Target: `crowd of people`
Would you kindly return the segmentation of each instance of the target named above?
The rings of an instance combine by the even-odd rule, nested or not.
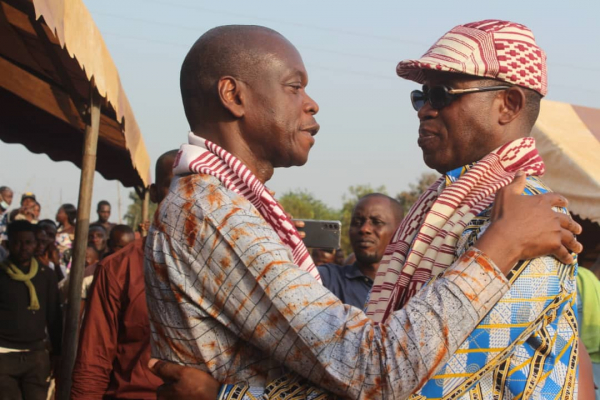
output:
[[[57,366],[60,359],[63,323],[62,309],[65,304],[72,258],[72,246],[76,232],[76,207],[71,204],[64,204],[60,206],[54,219],[39,219],[41,207],[36,195],[30,192],[23,193],[17,207],[12,208],[14,193],[10,187],[2,186],[0,190],[0,311],[2,324],[0,330],[0,399],[46,399],[49,389],[50,377],[57,372]],[[90,288],[95,268],[99,262],[130,243],[135,239],[134,231],[129,226],[110,223],[110,204],[104,200],[97,205],[98,221],[91,224],[85,263],[87,275],[83,290]]]
[[[457,26],[441,37],[421,58],[398,63],[398,76],[424,85],[409,95],[420,123],[418,139],[426,165],[440,173],[440,179],[424,192],[406,215],[397,200],[376,192],[363,197],[354,205],[349,232],[352,253],[346,259],[341,249],[306,249],[297,228],[302,224],[290,218],[265,186],[277,167],[303,166],[320,128],[315,119],[320,107],[306,92],[308,75],[297,49],[278,32],[259,26],[220,26],[207,32],[194,44],[183,62],[180,81],[183,105],[191,129],[187,144],[158,158],[150,198],[159,205],[146,237],[137,237],[130,226],[110,224],[110,203],[98,203],[98,221],[90,224],[82,298],[84,303],[80,335],[71,388],[72,399],[335,399],[594,399],[594,361],[600,361],[600,322],[593,307],[600,305],[600,283],[592,272],[577,273],[580,226],[570,218],[565,197],[551,192],[541,179],[545,165],[529,135],[547,91],[546,56],[527,27],[512,22],[489,20]],[[11,211],[12,189],[1,187],[1,234],[5,246],[0,274],[0,316],[11,323],[0,327],[0,398],[45,399],[51,370],[60,358],[63,291],[69,285],[70,249],[75,233],[76,208],[67,203],[59,208],[55,221],[38,220],[41,207],[33,193],[23,193],[20,206]]]

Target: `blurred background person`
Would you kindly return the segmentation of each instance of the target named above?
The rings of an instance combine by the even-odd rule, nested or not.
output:
[[[98,253],[101,259],[108,251],[107,244],[108,238],[108,234],[106,230],[103,225],[96,223],[89,225],[88,241],[88,245],[94,247]]]
[[[356,259],[354,263],[344,266],[331,263],[318,266],[323,284],[344,303],[363,309],[372,286],[380,262],[383,257],[385,249],[403,218],[403,210],[401,204],[391,197],[378,193],[373,193],[362,197],[357,203],[352,213],[351,222],[349,229],[350,242]]]
[[[56,243],[60,256],[60,265],[64,267],[67,271],[70,269],[72,245],[75,235],[75,227],[77,210],[74,205],[67,203],[59,207],[56,217],[56,221],[59,223],[56,236]]]
[[[1,186],[0,189],[0,247],[7,238],[5,233],[8,222],[9,209],[12,203],[13,197],[14,195],[13,190],[6,186]]]
[[[101,200],[97,206],[97,210],[98,220],[92,224],[102,225],[104,228],[108,235],[112,229],[116,224],[108,222],[111,215],[111,206],[109,202],[105,200]]]
[[[13,321],[0,324],[0,397],[10,399],[32,399],[46,400],[48,384],[53,366],[56,367],[61,348],[62,330],[62,319],[55,274],[45,265],[37,261],[34,255],[39,251],[33,224],[20,219],[9,224],[7,229],[8,243],[10,254],[9,258],[0,264],[0,321]],[[49,335],[51,344],[51,357],[47,352],[46,331]]]

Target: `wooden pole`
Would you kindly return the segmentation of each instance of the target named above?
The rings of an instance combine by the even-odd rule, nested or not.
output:
[[[141,233],[143,237],[147,237],[147,231],[145,222],[148,221],[149,207],[149,197],[148,189],[144,188],[142,192],[143,194],[142,211],[142,215],[141,219],[142,225],[143,228]]]
[[[96,90],[94,82],[92,79],[90,90],[90,121],[86,127],[84,141],[76,225],[72,264],[69,276],[68,300],[62,344],[62,353],[60,371],[58,375],[57,400],[69,400],[72,381],[72,373],[77,352],[80,310],[81,306],[81,290],[85,265],[85,258],[89,228],[94,174],[95,170],[100,117],[100,97]]]

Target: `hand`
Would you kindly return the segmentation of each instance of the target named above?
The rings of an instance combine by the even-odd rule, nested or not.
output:
[[[582,228],[568,215],[553,211],[551,207],[566,207],[568,203],[564,196],[554,193],[532,196],[522,196],[526,183],[526,175],[518,173],[512,183],[497,192],[491,216],[491,223],[487,230],[477,241],[476,246],[490,257],[506,275],[519,260],[531,259],[546,255],[554,255],[557,259],[566,264],[573,263],[573,258],[569,251],[579,253],[583,248],[574,235],[581,233]]]
[[[150,222],[151,221],[147,220],[139,224],[138,229],[138,230],[143,237],[147,236],[150,226]]]
[[[185,399],[214,400],[217,398],[221,384],[209,374],[192,367],[188,367],[168,362],[155,359],[151,359],[148,364],[149,369],[166,383],[157,388],[157,399]]]
[[[305,224],[304,221],[300,220],[294,220],[292,215],[291,214],[284,211],[286,215],[292,222],[298,231],[300,238],[303,239],[306,237],[306,233],[303,231],[299,229],[304,228]]]

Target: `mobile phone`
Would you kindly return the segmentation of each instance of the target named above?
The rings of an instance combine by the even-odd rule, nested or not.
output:
[[[305,223],[304,228],[298,228],[299,231],[303,231],[306,235],[303,241],[306,247],[310,248],[327,249],[332,249],[334,250],[340,248],[341,226],[341,221],[323,220],[299,220]]]

